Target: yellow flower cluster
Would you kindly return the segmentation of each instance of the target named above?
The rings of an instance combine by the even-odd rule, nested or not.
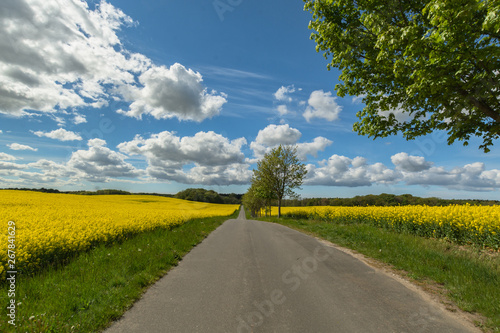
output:
[[[43,263],[49,261],[57,261],[69,254],[89,249],[92,245],[126,238],[134,234],[159,228],[167,229],[185,222],[190,219],[217,216],[228,216],[238,209],[238,205],[225,205],[196,202],[157,196],[129,195],[101,195],[97,196],[64,194],[54,194],[24,191],[0,190],[0,214],[2,221],[0,248],[0,277],[7,268],[8,250],[8,236],[13,230],[9,229],[8,222],[12,220],[15,224],[15,267],[27,271],[34,271]]]
[[[362,207],[342,207],[326,206],[304,207],[282,207],[282,214],[290,216],[319,219],[330,222],[351,223],[366,223],[400,232],[404,232],[426,237],[439,238],[445,238],[461,244],[471,244],[500,249],[500,206],[473,206],[468,205],[454,205],[438,207],[424,206]],[[273,206],[273,215],[277,215],[277,208]]]

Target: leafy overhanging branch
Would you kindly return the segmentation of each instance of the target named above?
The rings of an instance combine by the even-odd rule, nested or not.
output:
[[[467,144],[471,136],[483,137],[482,148],[486,153],[500,134],[500,56],[499,34],[500,30],[500,1],[493,0],[305,0],[305,9],[313,13],[309,28],[315,31],[310,37],[318,43],[316,49],[329,59],[328,69],[335,67],[342,71],[336,89],[339,96],[365,96],[363,100],[366,106],[357,114],[360,119],[352,128],[360,134],[376,138],[401,133],[408,141],[437,129],[447,131],[449,145],[458,140]],[[402,121],[387,115],[397,109],[407,115],[407,120]]]

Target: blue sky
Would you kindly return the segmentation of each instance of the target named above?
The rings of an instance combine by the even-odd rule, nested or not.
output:
[[[316,51],[308,29],[310,14],[303,11],[303,1],[195,0],[188,1],[116,0],[103,1],[59,0],[5,0],[0,5],[0,147],[0,187],[43,187],[63,190],[116,188],[136,192],[174,193],[189,187],[204,187],[225,193],[246,191],[257,160],[278,144],[297,144],[299,157],[307,167],[308,175],[300,194],[304,197],[351,197],[357,195],[387,193],[454,198],[500,199],[500,152],[496,146],[487,155],[478,150],[479,141],[471,140],[469,147],[446,144],[446,134],[440,132],[408,142],[398,136],[374,140],[351,132],[356,112],[364,107],[358,96],[338,97],[334,88],[340,72],[326,69],[327,60]]]

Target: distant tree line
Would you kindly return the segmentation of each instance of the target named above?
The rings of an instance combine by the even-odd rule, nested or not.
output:
[[[416,205],[439,206],[444,206],[456,204],[461,205],[468,203],[472,205],[496,205],[500,204],[500,201],[496,200],[487,200],[471,199],[467,200],[453,199],[443,199],[435,197],[425,198],[414,196],[410,194],[396,195],[383,193],[379,195],[372,195],[356,196],[352,198],[314,198],[294,199],[284,200],[282,203],[283,206],[395,206]]]
[[[202,188],[190,188],[180,192],[175,195],[175,198],[193,201],[212,203],[225,204],[240,204],[241,202],[242,195],[233,193],[229,194],[220,194],[212,190],[206,190]]]
[[[282,199],[282,206],[350,206],[394,206],[415,205],[444,206],[456,204],[462,205],[467,203],[473,205],[500,205],[500,200],[491,200],[469,199],[465,200],[457,199],[443,199],[435,197],[425,198],[420,197],[409,194],[398,195],[383,193],[379,195],[372,195],[356,196],[352,198],[308,198]],[[48,193],[60,193],[86,195],[152,195],[168,197],[173,197],[186,200],[212,203],[231,204],[241,204],[242,200],[243,194],[221,194],[211,190],[207,190],[200,188],[189,188],[174,195],[170,194],[146,193],[133,193],[123,190],[107,189],[92,191],[61,191],[56,189],[38,188],[6,188],[9,190],[34,191]],[[275,200],[271,200],[270,205],[276,205]]]
[[[103,189],[105,190],[87,191],[77,191],[65,192],[70,194],[89,195],[129,195],[133,194],[127,191],[110,189]]]
[[[220,194],[212,190],[207,190],[200,188],[189,188],[174,195],[170,194],[148,193],[140,192],[142,193],[133,193],[123,190],[107,189],[92,191],[81,190],[77,191],[61,191],[56,189],[38,188],[8,188],[8,190],[33,191],[47,193],[78,194],[76,195],[151,195],[167,197],[173,197],[186,200],[211,203],[230,204],[241,204],[241,201],[243,194],[237,194],[233,193],[229,194]]]
[[[27,191],[33,191],[47,193],[65,193],[55,189],[37,188],[6,188],[3,190],[8,190]]]
[[[76,191],[61,191],[56,189],[38,188],[8,188],[8,190],[29,191],[33,191],[47,193],[58,193],[67,194],[90,195],[128,195],[133,194],[127,191],[111,189],[98,190],[94,191],[88,191],[84,190]]]

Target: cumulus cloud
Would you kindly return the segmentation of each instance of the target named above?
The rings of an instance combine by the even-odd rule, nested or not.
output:
[[[490,170],[486,170],[483,162],[476,162],[460,167],[456,167],[449,171],[442,167],[432,167],[427,170],[415,173],[405,173],[404,182],[409,185],[417,185],[430,186],[432,185],[443,186],[450,189],[459,190],[482,191],[491,191],[500,188],[500,170],[494,169]]]
[[[244,161],[244,156],[240,149],[243,144],[247,144],[244,138],[231,141],[224,137],[211,131],[209,132],[198,132],[192,137],[177,137],[174,132],[165,131],[154,135],[147,139],[137,136],[131,141],[122,143],[118,146],[119,150],[125,153],[133,155],[143,155],[153,162],[158,161],[160,166],[163,161],[179,163],[197,163],[214,166],[219,165],[225,165]]]
[[[441,186],[454,190],[491,191],[500,188],[500,170],[495,169],[487,170],[484,163],[480,162],[471,163],[461,167],[455,167],[448,171],[444,167],[438,166],[434,166],[434,163],[427,161],[422,157],[409,155],[406,153],[399,153],[392,156],[391,160],[396,167],[396,169],[402,173],[401,181],[409,185],[434,186]]]
[[[397,122],[402,123],[412,119],[414,117],[413,116],[403,110],[402,106],[401,105],[397,108],[386,111],[379,110],[378,115],[384,118],[389,119],[390,115],[393,114]]]
[[[413,118],[412,117],[409,113],[408,113],[403,110],[402,105],[401,103],[397,108],[388,110],[385,111],[381,110],[378,111],[378,115],[383,118],[389,119],[389,118],[391,114],[395,116],[396,121],[400,123],[405,122]],[[362,104],[364,98],[368,97],[367,96],[366,94],[361,94],[363,95],[356,96],[352,98],[352,103],[355,104]]]
[[[402,152],[392,156],[391,159],[392,163],[396,166],[396,168],[402,171],[411,172],[417,172],[430,169],[433,163],[425,161],[425,157],[407,155],[409,154]]]
[[[284,86],[280,87],[274,94],[275,99],[279,101],[286,102],[292,102],[293,100],[293,98],[289,96],[289,94],[294,93],[296,90],[294,86],[295,85],[291,85],[286,87]]]
[[[262,158],[265,154],[269,152],[274,148],[280,145],[293,145],[297,147],[297,156],[302,160],[306,160],[306,156],[309,155],[316,157],[318,152],[323,150],[333,142],[323,137],[318,137],[313,140],[313,142],[305,143],[298,143],[299,139],[301,138],[302,134],[299,130],[291,127],[287,124],[279,125],[272,124],[259,131],[255,140],[250,144],[250,148],[252,149],[257,160]],[[251,160],[255,162],[256,160]]]
[[[135,178],[140,176],[141,172],[137,170],[129,163],[125,162],[126,156],[120,153],[113,151],[106,147],[106,141],[99,139],[92,139],[88,141],[89,150],[79,150],[73,153],[67,165],[69,167],[80,172],[80,176],[90,181],[97,182],[103,182],[108,180],[108,178],[119,178],[123,177],[128,178]]]
[[[378,184],[392,185],[393,184],[404,183],[408,185],[425,186],[439,186],[454,190],[483,191],[494,191],[500,189],[500,169],[486,170],[484,163],[479,162],[468,164],[462,167],[457,167],[447,170],[443,167],[435,166],[421,157],[408,155],[406,152],[393,155],[391,159],[396,168],[392,169],[381,163],[369,164],[365,158],[361,157],[350,158],[345,156],[333,155],[327,160],[320,161],[317,165],[311,164],[306,165],[308,172],[305,185],[342,186],[350,187],[367,186]]]
[[[14,161],[18,159],[15,156],[1,152],[0,153],[0,161]]]
[[[62,141],[78,141],[82,140],[82,138],[79,134],[60,128],[58,129],[50,132],[36,131],[32,131],[33,133],[39,137],[46,137]]]
[[[37,176],[42,176],[48,179],[59,179],[75,177],[81,176],[85,177],[85,175],[75,170],[70,167],[65,163],[57,163],[53,161],[45,159],[41,159],[36,162],[28,164],[29,168],[41,170],[42,172],[31,173],[32,177],[28,178],[31,179]],[[24,176],[25,179],[27,179],[28,174],[27,172]]]
[[[63,109],[87,105],[86,98],[90,100],[106,96],[102,85],[97,82],[115,83],[122,80],[133,82],[133,77],[119,66],[127,61],[122,53],[114,51],[113,46],[120,44],[115,32],[122,24],[131,23],[131,19],[119,10],[104,2],[97,6],[95,11],[90,11],[86,2],[74,0],[68,0],[61,2],[50,2],[39,0],[6,0],[1,16],[0,33],[0,88],[5,97],[0,108],[2,112],[17,115],[25,114],[27,109],[50,112],[57,108]],[[94,86],[93,90],[86,90],[85,86]]]
[[[76,0],[47,1],[41,0],[6,0],[1,4],[5,10],[0,12],[0,93],[2,97],[0,112],[20,117],[37,111],[52,114],[69,109],[84,107],[100,108],[109,105],[110,100],[130,102],[130,109],[125,114],[139,118],[143,114],[150,114],[157,118],[179,117],[179,119],[200,121],[218,114],[222,106],[226,102],[225,95],[207,91],[203,85],[201,75],[176,64],[168,68],[156,65],[144,55],[127,51],[116,34],[122,27],[137,24],[119,9],[103,0],[91,9],[86,1]],[[73,118],[75,124],[86,122],[83,115]]]
[[[11,143],[13,144],[7,144],[7,148],[8,147],[12,150],[26,150],[37,151],[38,149],[30,146],[16,143]]]
[[[277,108],[278,113],[282,116],[283,116],[289,113],[288,107],[285,105],[278,105]]]
[[[308,174],[305,183],[307,185],[345,186],[347,187],[370,186],[374,183],[387,184],[392,184],[398,181],[400,176],[397,171],[389,169],[382,164],[378,163],[370,166],[363,157],[357,157],[353,159],[344,156],[340,156],[335,154],[328,159],[320,162],[318,167],[311,164],[307,165]]]
[[[193,183],[211,185],[223,185],[247,183],[251,177],[251,173],[248,169],[249,165],[245,162],[245,157],[241,150],[242,146],[248,142],[243,138],[230,140],[214,132],[199,132],[191,137],[182,137],[176,136],[175,132],[165,131],[154,135],[147,139],[137,136],[131,141],[122,143],[117,147],[121,152],[131,155],[140,155],[145,156],[148,162],[147,172],[151,177],[162,180],[176,181],[183,183]]]
[[[280,117],[287,115],[293,114],[294,112],[290,111],[298,108],[303,110],[304,101],[301,101],[296,98],[291,96],[296,92],[301,92],[303,88],[295,88],[294,84],[288,86],[281,86],[273,95],[275,100],[276,108],[278,112]]]
[[[73,123],[76,125],[84,123],[87,123],[86,117],[83,115],[78,114],[74,116]]]
[[[285,145],[295,144],[299,140],[302,135],[298,129],[292,128],[287,124],[283,125],[276,125],[272,124],[261,130],[260,129],[256,138],[255,143],[268,146]]]
[[[171,181],[175,181],[180,183],[189,184],[216,185],[222,186],[225,185],[235,185],[248,184],[250,180],[252,173],[248,168],[248,165],[240,164],[232,164],[225,166],[206,166],[196,165],[188,170],[181,170],[176,168],[154,167],[149,167],[148,170],[149,175],[158,180]]]
[[[306,160],[306,155],[310,155],[317,158],[319,151],[324,151],[326,147],[330,146],[333,142],[323,137],[316,137],[312,142],[304,143],[300,143],[296,144],[297,146],[297,157],[301,160]]]
[[[342,110],[342,107],[336,103],[336,97],[332,97],[332,92],[325,92],[322,90],[312,91],[308,101],[308,105],[303,115],[305,119],[309,122],[314,118],[324,119],[329,121],[333,121],[338,119],[339,115]]]
[[[103,183],[112,180],[116,181],[133,178],[137,178],[143,175],[144,171],[137,169],[124,160],[128,157],[106,147],[106,141],[99,139],[93,139],[88,141],[88,149],[75,151],[67,162],[63,163],[59,163],[46,159],[41,159],[32,163],[24,164],[0,161],[0,175],[11,177],[5,180],[5,184],[12,184],[28,186],[42,185],[47,184],[63,186],[74,185],[76,184],[81,186],[82,181],[86,181]]]
[[[251,178],[250,161],[242,152],[242,147],[247,144],[244,138],[230,140],[213,132],[200,132],[190,137],[180,137],[171,132],[166,131],[144,138],[137,136],[131,141],[118,145],[119,152],[108,148],[104,140],[94,139],[88,141],[88,149],[75,151],[66,163],[59,163],[45,159],[23,165],[14,155],[0,153],[0,176],[10,177],[0,179],[4,184],[27,185],[51,183],[64,185],[71,184],[79,184],[83,181],[100,182],[137,180],[146,182],[157,181],[174,181],[187,184],[218,185],[249,184]],[[327,159],[305,165],[308,171],[304,185],[314,185],[348,187],[403,184],[411,186],[438,186],[453,190],[482,191],[497,191],[500,187],[500,169],[487,169],[484,163],[476,162],[448,169],[434,164],[422,158],[399,152],[391,157],[395,167],[391,168],[379,162],[371,164],[366,158],[359,156],[353,158],[336,154]],[[308,155],[313,155],[332,142],[320,137],[309,143],[296,143],[298,155],[303,159]],[[126,161],[131,154],[145,157],[148,166],[143,169],[138,169]],[[258,141],[262,143],[278,143],[277,138],[267,137],[265,131]],[[293,129],[286,127],[280,130],[296,133]]]
[[[153,116],[157,119],[163,119],[176,117],[182,120],[190,120],[201,121],[219,114],[222,107],[227,101],[225,94],[218,95],[215,91],[208,93],[206,88],[202,84],[202,78],[201,74],[186,68],[180,64],[176,63],[169,68],[163,66],[150,68],[138,78],[143,87],[141,88],[131,88],[130,92],[133,102],[130,106],[130,110],[126,111],[120,110],[119,112],[131,117],[140,118],[144,114],[149,114]]]
[[[246,144],[246,140],[242,138],[231,140],[213,132],[200,132],[191,137],[177,137],[174,133],[162,132],[145,139],[137,135],[134,140],[120,144],[117,151],[108,148],[106,142],[101,139],[92,139],[88,141],[88,148],[75,151],[66,163],[58,163],[46,159],[42,159],[34,163],[24,164],[13,163],[13,156],[1,153],[0,158],[0,176],[17,177],[11,183],[41,184],[47,182],[52,182],[60,184],[76,183],[86,181],[102,183],[112,181],[132,181],[137,178],[139,182],[164,181],[176,181],[188,184],[219,185],[248,184],[252,174],[241,150],[242,146]],[[145,156],[148,164],[146,169],[138,169],[128,162],[129,156],[125,154]]]
[[[16,170],[23,169],[27,166],[24,165],[11,162],[8,162],[0,160],[0,171],[3,170],[11,171]]]
[[[38,186],[46,186],[46,184],[50,184],[50,186],[62,186],[78,184],[78,172],[70,168],[64,163],[60,164],[53,161],[43,159],[34,163],[24,164],[14,164],[7,170],[3,170],[0,165],[0,175],[8,176],[9,178],[0,178],[3,184],[8,184],[5,186],[25,186],[29,187]]]

